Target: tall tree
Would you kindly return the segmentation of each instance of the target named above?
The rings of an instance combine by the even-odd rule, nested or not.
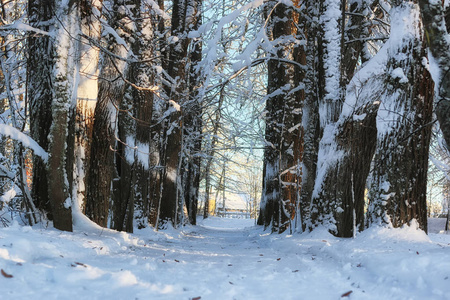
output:
[[[331,133],[338,119],[341,112],[344,93],[342,66],[342,57],[344,34],[344,23],[345,1],[337,0],[325,0],[319,10],[321,16],[322,26],[319,27],[318,34],[318,71],[319,75],[318,90],[318,99],[320,127],[321,138],[318,151],[317,166],[317,176],[315,182],[315,188],[311,202],[311,217],[313,223],[333,223],[332,211],[336,206],[333,193],[337,178],[340,175],[336,172],[330,174],[330,182],[325,183],[331,188],[331,194],[321,197],[319,196],[322,186],[323,176],[320,172],[320,166],[327,163],[329,158],[328,153],[332,149],[333,145],[330,140]]]
[[[362,12],[371,12],[372,3],[369,1],[364,2],[351,2],[349,6],[352,11],[347,24],[349,29],[344,31],[343,25],[341,25],[341,46],[343,50],[340,55],[342,60],[339,68],[341,72],[340,85],[343,93],[347,85],[347,93],[342,96],[345,110],[341,113],[339,107],[335,108],[340,115],[339,119],[325,126],[320,149],[315,192],[313,200],[313,222],[317,224],[327,224],[334,234],[339,236],[350,237],[354,235],[357,230],[362,230],[364,225],[364,194],[366,183],[375,146],[376,133],[375,126],[375,119],[378,106],[372,95],[378,95],[372,91],[382,83],[376,79],[380,74],[371,73],[374,65],[369,63],[356,77],[355,81],[350,81],[354,73],[357,61],[361,58],[363,41],[369,38],[368,29],[363,26],[361,18],[369,19],[370,15],[365,16]],[[367,73],[376,78],[361,83],[362,77],[367,77]],[[348,39],[350,43],[343,43]],[[343,15],[341,20],[345,20]],[[345,6],[341,7],[343,11]]]
[[[27,40],[29,54],[27,63],[28,77],[27,87],[30,110],[30,133],[32,138],[46,151],[48,151],[48,137],[52,120],[52,116],[50,107],[52,100],[52,90],[51,77],[47,74],[52,74],[53,62],[52,40],[50,36],[41,34],[31,33]],[[47,179],[48,177],[46,165],[40,157],[34,156],[33,161],[32,196],[35,201],[37,208],[46,212],[51,220],[52,219]],[[51,0],[28,0],[28,8],[29,22],[31,26],[45,32],[49,32],[54,14],[55,10],[55,2]]]
[[[322,93],[323,88],[319,89],[321,82],[320,78],[323,78],[322,70],[319,66],[319,60],[317,59],[321,45],[319,32],[320,27],[317,21],[320,17],[319,13],[320,1],[305,1],[304,17],[302,20],[304,31],[306,37],[305,62],[305,97],[302,120],[303,126],[303,140],[302,177],[299,204],[296,219],[296,228],[300,231],[305,231],[310,226],[311,220],[311,202],[316,176],[318,150],[320,138],[319,103],[318,104],[319,93]]]
[[[49,153],[48,170],[48,193],[50,200],[53,216],[54,226],[58,229],[72,231],[72,215],[71,211],[72,201],[72,187],[73,159],[74,155],[71,138],[69,125],[73,125],[75,97],[76,93],[73,85],[75,73],[75,62],[74,60],[76,48],[72,47],[72,39],[71,37],[76,29],[76,24],[78,17],[76,7],[73,3],[65,6],[62,2],[58,2],[53,9],[56,11],[53,30],[51,31],[52,35],[55,39],[53,43],[52,56],[54,60],[52,72],[50,77],[52,81],[52,99],[51,108],[52,122],[48,136],[49,142],[48,149]]]
[[[135,212],[134,214],[138,227],[148,226],[150,215],[150,180],[151,176],[150,169],[152,161],[150,156],[154,155],[151,149],[153,149],[151,136],[152,130],[152,117],[154,97],[154,72],[152,68],[155,46],[153,43],[156,24],[155,20],[157,16],[153,9],[145,5],[141,1],[141,16],[138,20],[137,24],[138,28],[137,32],[143,32],[143,34],[138,38],[133,46],[133,52],[137,54],[141,62],[132,65],[130,72],[130,79],[136,80],[136,85],[143,88],[133,88],[132,95],[135,107],[134,111],[136,118],[136,149],[134,154],[135,158],[134,172],[135,180],[135,197],[134,202]]]
[[[268,97],[266,105],[266,131],[265,135],[266,143],[264,154],[263,191],[261,206],[262,221],[266,227],[271,225],[274,232],[282,232],[290,226],[298,201],[298,191],[301,180],[300,176],[301,148],[301,118],[303,94],[298,91],[304,89],[296,75],[301,72],[302,68],[298,61],[300,56],[298,46],[299,42],[297,39],[299,14],[297,10],[300,2],[294,1],[291,6],[275,1],[267,2],[268,34],[273,43],[273,51],[268,59],[268,84],[267,91]]]
[[[445,141],[447,149],[450,149],[450,123],[449,119],[450,111],[450,78],[447,73],[450,69],[448,48],[449,50],[450,46],[448,40],[448,36],[450,29],[450,8],[447,2],[443,2],[442,5],[438,2],[420,0],[419,3],[421,9],[422,17],[426,34],[428,46],[433,57],[438,63],[440,76],[437,78],[433,78],[436,88],[436,96],[435,100],[436,104],[436,113]],[[448,230],[450,223],[450,212],[447,216],[446,230]],[[450,207],[450,201],[448,206]]]
[[[165,228],[169,222],[176,227],[183,219],[185,201],[185,196],[182,185],[182,176],[181,172],[182,160],[180,156],[183,150],[183,118],[184,108],[189,102],[189,90],[188,86],[189,80],[188,62],[190,57],[187,50],[191,40],[189,36],[189,32],[198,26],[201,3],[197,0],[174,0],[171,22],[171,36],[172,42],[169,49],[168,76],[172,84],[166,88],[166,95],[170,98],[166,105],[166,115],[162,129],[163,141],[161,147],[161,152],[160,156],[161,164],[164,168],[161,171],[161,189],[158,224],[158,228]],[[186,113],[188,125],[192,119],[195,132],[198,132],[197,126],[197,122],[189,115],[193,113],[189,111]],[[196,150],[195,141],[200,137],[195,137],[192,150]],[[195,108],[195,102],[199,100],[195,96],[192,103]],[[197,51],[194,46],[194,59],[198,59],[195,56]]]
[[[86,215],[92,220],[103,227],[107,227],[108,222],[112,180],[114,176],[114,150],[116,146],[117,114],[125,93],[125,82],[129,69],[127,60],[131,56],[129,36],[129,30],[134,27],[128,25],[133,24],[132,15],[129,11],[134,5],[133,1],[112,0],[103,2],[108,9],[104,11],[108,21],[106,33],[108,46],[102,54],[102,62],[99,75],[98,98],[94,114],[94,120],[88,178],[86,201]],[[121,36],[117,36],[116,30],[121,32]]]
[[[201,154],[202,136],[202,95],[199,91],[202,84],[202,73],[199,64],[202,58],[202,42],[199,38],[191,39],[191,49],[189,55],[190,64],[189,69],[189,91],[189,100],[183,105],[183,143],[184,145],[181,170],[182,170],[183,190],[183,196],[187,211],[190,224],[196,225],[196,221],[200,181]],[[188,1],[187,6],[187,11],[191,11],[191,14],[186,16],[187,28],[194,31],[198,30],[201,24],[201,16],[202,0]]]
[[[433,88],[431,77],[423,62],[425,55],[425,48],[419,10],[417,3],[397,1],[393,6],[391,13],[391,34],[388,51],[392,51],[388,62],[387,75],[384,85],[386,90],[382,95],[380,107],[377,116],[377,146],[374,158],[374,167],[371,177],[369,192],[369,223],[387,223],[399,227],[415,218],[422,229],[427,231],[426,196],[426,187],[428,163],[428,153],[431,131]]]
[[[74,182],[74,210],[84,211],[86,193],[87,175],[89,168],[90,149],[92,138],[92,134],[94,119],[94,112],[97,101],[98,89],[98,72],[100,51],[98,47],[100,38],[101,30],[100,14],[102,10],[102,0],[84,0],[78,2],[78,6],[80,18],[79,25],[79,36],[77,48],[78,50],[77,58],[79,63],[78,72],[77,97],[74,142],[75,159],[74,162],[75,175]]]
[[[128,77],[129,84],[122,103],[118,118],[119,125],[118,132],[119,140],[116,161],[117,178],[114,182],[115,188],[113,216],[113,228],[132,232],[134,218],[139,229],[148,226],[149,212],[150,149],[153,102],[153,72],[150,65],[153,53],[153,9],[141,1],[136,1],[132,13],[132,18],[135,22],[135,31],[130,33],[133,41],[131,47],[135,61],[131,62]]]
[[[51,1],[29,1],[30,22],[40,28],[40,24],[45,23],[43,30],[49,32],[49,36],[29,38],[29,59],[28,63],[29,77],[28,89],[29,93],[31,108],[30,124],[32,135],[44,149],[50,153],[47,166],[42,160],[34,159],[33,191],[39,207],[47,211],[53,220],[54,226],[58,229],[72,231],[71,200],[71,181],[73,158],[73,152],[68,151],[69,143],[69,121],[72,117],[74,92],[73,87],[74,63],[70,37],[74,28],[76,10],[73,5],[65,5]]]

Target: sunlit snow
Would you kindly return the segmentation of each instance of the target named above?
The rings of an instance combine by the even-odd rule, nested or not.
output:
[[[87,221],[78,223],[73,234],[39,226],[23,227],[14,223],[9,227],[0,229],[0,299],[219,299],[427,299],[449,299],[450,291],[450,235],[432,233],[428,236],[413,226],[400,229],[370,228],[353,239],[335,238],[325,230],[317,229],[313,233],[288,235],[269,234],[258,227],[254,227],[254,220],[234,219],[212,218],[199,221],[200,225],[187,227],[180,231],[174,230],[155,232],[149,229],[139,230],[134,234],[121,233],[95,226]],[[443,229],[443,222],[429,226],[436,232]]]

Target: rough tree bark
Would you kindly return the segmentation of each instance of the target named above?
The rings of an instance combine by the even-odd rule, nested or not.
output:
[[[185,201],[185,194],[182,184],[182,152],[186,142],[183,138],[184,123],[183,116],[187,116],[188,131],[198,132],[198,118],[192,117],[192,111],[189,107],[185,115],[186,106],[199,107],[195,105],[196,99],[192,102],[185,100],[190,98],[188,85],[189,81],[189,73],[187,69],[189,59],[198,59],[195,47],[192,58],[188,53],[188,47],[191,40],[188,36],[189,32],[199,25],[201,1],[197,0],[175,0],[173,3],[171,36],[175,38],[169,48],[168,74],[173,83],[165,90],[169,100],[166,106],[166,117],[162,128],[163,142],[161,146],[161,164],[164,168],[161,172],[161,195],[159,208],[158,227],[166,229],[168,222],[177,227],[184,217]],[[193,174],[193,181],[188,185],[198,191],[196,175]],[[196,150],[200,136],[193,138],[192,150]],[[190,171],[195,173],[197,168],[193,159],[194,166]],[[188,195],[193,202],[197,201],[190,196],[191,192],[187,191]],[[194,196],[199,191],[193,193]]]
[[[440,73],[438,78],[433,78],[436,87],[435,108],[435,112],[448,149],[450,149],[450,77],[449,73],[450,69],[450,55],[449,51],[450,47],[449,37],[450,19],[450,8],[448,7],[444,10],[444,2],[424,0],[419,0],[420,9],[426,37],[426,41],[432,56],[437,63]],[[447,216],[446,231],[449,227],[450,223],[450,212]]]
[[[396,55],[391,55],[388,62],[387,77],[385,81],[385,89],[377,116],[377,147],[374,158],[374,165],[369,192],[369,224],[391,224],[395,227],[399,227],[416,219],[421,229],[427,231],[426,196],[426,185],[429,143],[431,134],[433,87],[430,75],[423,63],[425,55],[425,49],[418,6],[412,2],[404,2],[398,1],[393,7],[391,14],[392,23],[391,28],[390,48]],[[402,53],[407,55],[397,55]]]
[[[274,45],[275,52],[270,54],[268,65],[268,98],[266,104],[266,124],[263,178],[263,192],[261,204],[261,222],[266,227],[271,226],[272,232],[282,232],[289,228],[293,219],[299,198],[298,190],[301,183],[300,164],[302,158],[301,139],[302,127],[301,120],[302,116],[303,92],[304,86],[298,82],[302,79],[296,76],[303,71],[300,64],[296,60],[303,56],[296,44],[298,31],[297,26],[299,19],[299,13],[294,9],[299,7],[299,1],[293,1],[292,7],[271,0],[268,4],[268,16],[269,20],[268,33]]]
[[[143,34],[147,32],[151,28],[142,28],[142,21],[146,19],[143,12],[141,15],[142,4],[140,0],[133,0],[128,3],[128,14],[129,20],[126,27],[121,28],[129,42],[132,53],[132,58],[138,61],[130,64],[129,65],[126,79],[134,85],[127,85],[124,96],[120,104],[120,109],[118,113],[118,133],[117,149],[115,157],[116,177],[113,181],[112,228],[122,231],[133,232],[134,209],[136,197],[140,197],[138,203],[142,203],[141,195],[136,193],[138,189],[144,189],[147,187],[146,182],[136,182],[137,174],[139,169],[137,165],[142,166],[142,163],[148,162],[148,155],[149,147],[147,142],[146,147],[137,141],[137,123],[142,123],[137,115],[140,109],[140,105],[145,104],[140,100],[139,88],[145,89],[147,87],[141,87],[144,74],[139,69],[142,58],[141,52],[145,50],[140,48],[144,38]],[[137,226],[142,227],[143,223]],[[140,161],[139,162],[139,158],[144,158]]]
[[[161,152],[160,156],[163,169],[161,169],[160,182],[162,191],[160,197],[158,224],[158,228],[162,229],[167,228],[168,223],[177,226],[178,202],[180,197],[179,188],[179,171],[180,155],[182,148],[181,142],[182,138],[181,107],[182,102],[186,94],[187,83],[186,78],[187,48],[188,42],[185,35],[186,5],[186,0],[175,0],[173,3],[171,36],[176,38],[170,46],[169,52],[168,73],[173,81],[172,86],[166,88],[166,93],[170,100],[167,102],[166,109],[168,116],[166,116],[162,129],[163,142],[161,146]]]
[[[99,76],[99,90],[97,103],[94,114],[93,134],[91,148],[91,154],[89,167],[86,201],[86,215],[92,220],[101,226],[107,227],[108,222],[112,180],[114,176],[114,152],[116,144],[117,118],[117,110],[120,106],[125,92],[125,80],[128,70],[128,64],[124,59],[128,58],[130,54],[130,48],[129,44],[118,44],[113,35],[109,34],[107,36],[108,50],[113,54],[103,53],[103,58]],[[105,13],[108,13],[107,19],[112,29],[127,28],[127,24],[131,22],[128,12],[129,7],[133,7],[132,1],[128,2],[119,0],[107,1],[111,8]],[[121,31],[126,35],[125,31]]]
[[[141,2],[141,13],[143,17],[137,23],[138,31],[143,33],[133,46],[133,51],[138,54],[142,62],[132,65],[130,72],[130,78],[136,79],[136,86],[148,88],[146,89],[140,89],[134,88],[132,92],[132,96],[134,100],[136,121],[136,138],[135,163],[133,172],[134,176],[135,195],[134,204],[134,217],[138,227],[148,226],[150,215],[150,172],[152,149],[151,129],[154,95],[153,91],[149,90],[153,87],[154,79],[151,63],[146,61],[152,58],[155,48],[153,44],[155,24],[151,22],[155,19],[153,10],[148,11],[150,8],[142,8],[144,4]]]
[[[68,134],[74,130],[68,127],[75,124],[69,120],[73,120],[75,99],[73,98],[74,92],[72,83],[75,75],[75,63],[74,59],[77,48],[72,46],[71,34],[76,30],[76,24],[78,16],[75,5],[71,5],[64,7],[59,3],[54,7],[58,21],[55,19],[54,27],[52,31],[55,40],[53,43],[53,55],[54,63],[51,75],[52,85],[52,101],[51,105],[52,119],[49,135],[49,143],[48,147],[49,155],[49,159],[47,167],[48,181],[48,193],[52,210],[54,226],[58,229],[72,231],[72,215],[71,206],[73,163],[74,155],[71,138],[74,138]]]
[[[28,97],[30,105],[30,133],[32,138],[46,151],[48,151],[48,137],[52,120],[51,108],[52,96],[52,92],[51,77],[47,75],[52,73],[53,61],[52,42],[50,36],[45,35],[31,34],[27,40],[28,47],[27,72],[27,83]],[[37,208],[47,213],[48,219],[53,219],[49,200],[47,179],[48,177],[46,165],[39,157],[33,156],[33,165],[32,196],[35,202]],[[48,32],[51,26],[50,22],[54,15],[54,10],[55,2],[43,0],[28,0],[29,25],[33,27]]]
[[[321,224],[328,221],[331,230],[335,235],[343,237],[351,237],[358,231],[363,230],[364,222],[364,192],[376,141],[376,124],[375,120],[379,102],[377,90],[382,91],[372,81],[380,83],[377,77],[381,74],[372,74],[373,79],[368,78],[366,82],[361,82],[361,76],[366,76],[367,66],[348,87],[344,105],[346,109],[337,122],[325,128],[324,136],[327,140],[322,142],[321,160],[319,162],[317,191],[314,200],[314,222]],[[341,82],[342,90],[346,86],[353,76],[357,62],[360,57],[364,36],[367,32],[362,24],[365,17],[362,13],[367,10],[372,3],[364,3],[368,6],[352,1],[349,5],[351,13],[348,23],[349,30],[342,32],[346,40],[353,41],[342,45]],[[374,67],[379,70],[383,66],[378,65]],[[368,67],[373,68],[373,63]],[[348,108],[353,108],[349,112]]]
[[[320,171],[322,166],[328,164],[329,157],[329,153],[333,151],[334,145],[332,138],[333,131],[340,115],[344,98],[343,64],[342,63],[344,34],[344,24],[345,0],[324,0],[320,10],[323,25],[319,27],[318,34],[318,93],[320,129],[321,137],[318,150],[317,171],[314,190],[311,202],[311,219],[313,226],[323,224],[332,230],[336,230],[335,226],[336,222],[333,215],[334,210],[340,205],[336,201],[335,189],[339,175],[337,171],[330,172],[325,179],[323,172]],[[329,187],[326,194],[321,195],[324,187]]]
[[[202,42],[199,38],[191,40],[191,50],[189,54],[190,58],[189,75],[189,98],[188,102],[183,105],[183,137],[185,146],[183,150],[183,164],[181,167],[183,178],[183,187],[184,201],[186,206],[190,225],[196,225],[197,208],[198,202],[200,179],[202,133],[202,120],[201,116],[202,112],[201,94],[198,91],[202,82],[202,75],[198,65],[202,58]],[[201,24],[201,14],[202,0],[187,1],[187,10],[192,12],[186,17],[187,29],[197,31]]]
[[[89,168],[90,149],[92,138],[92,134],[94,119],[94,114],[98,93],[98,65],[100,50],[92,44],[99,42],[101,32],[100,15],[96,15],[102,11],[102,0],[83,0],[78,2],[80,18],[80,26],[79,30],[81,35],[77,45],[78,51],[77,57],[79,62],[79,79],[77,89],[77,96],[74,145],[75,157],[74,161],[75,177],[75,185],[73,197],[74,201],[73,211],[84,211],[86,193],[87,175]]]

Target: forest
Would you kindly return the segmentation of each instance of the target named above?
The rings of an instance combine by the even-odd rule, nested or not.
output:
[[[4,227],[14,220],[26,225],[50,223],[58,230],[71,231],[85,216],[101,227],[130,232],[149,227],[159,230],[195,225],[199,215],[204,219],[221,207],[217,196],[227,188],[248,191],[248,204],[258,224],[273,233],[309,232],[323,226],[336,237],[352,237],[371,226],[401,227],[414,221],[427,232],[427,189],[430,149],[438,147],[441,155],[432,159],[446,173],[450,141],[450,100],[449,1],[429,0],[256,0],[252,1],[212,0],[15,0],[1,0],[0,143],[0,219]]]

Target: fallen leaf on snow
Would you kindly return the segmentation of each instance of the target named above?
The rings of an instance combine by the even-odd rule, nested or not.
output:
[[[6,278],[12,278],[13,276],[13,275],[6,273],[2,268],[1,270],[1,274]]]
[[[341,295],[341,298],[345,297],[349,297],[352,292],[353,291],[349,291]]]
[[[76,265],[82,266],[86,268],[87,266],[84,264],[79,262],[75,262]]]

